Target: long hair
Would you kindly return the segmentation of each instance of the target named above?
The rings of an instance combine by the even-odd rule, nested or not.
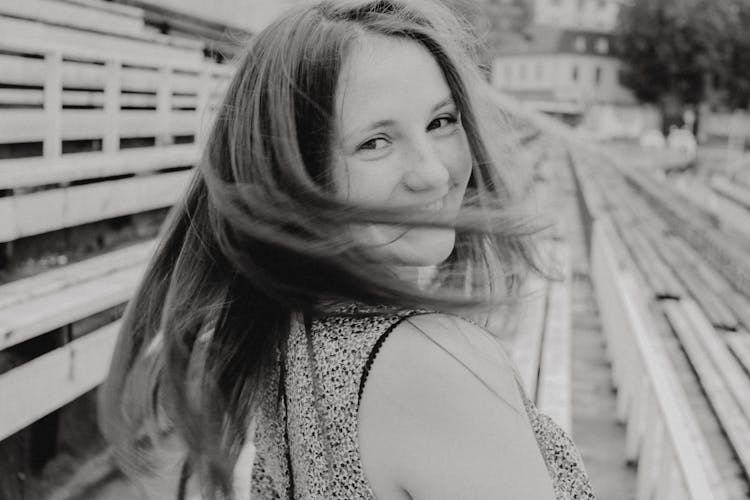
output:
[[[410,0],[325,0],[318,4],[292,10],[254,37],[241,58],[214,123],[198,167],[182,200],[172,208],[144,277],[124,316],[110,372],[100,394],[100,424],[126,471],[145,471],[154,465],[148,453],[161,432],[175,431],[184,443],[206,498],[231,498],[231,473],[251,418],[276,365],[284,355],[284,347],[295,313],[320,314],[331,301],[355,301],[398,308],[425,307],[438,309],[480,303],[488,297],[463,293],[468,279],[478,291],[499,268],[505,281],[504,300],[510,299],[526,269],[541,271],[532,236],[538,228],[519,205],[507,177],[513,167],[504,143],[503,117],[483,92],[483,83],[475,65],[470,30],[442,3]],[[425,46],[441,68],[460,113],[472,155],[472,172],[462,208],[455,223],[456,245],[448,260],[437,269],[440,287],[426,291],[403,282],[374,261],[341,230],[349,223],[376,222],[411,226],[437,223],[399,214],[385,207],[378,210],[355,207],[336,197],[331,172],[336,93],[339,74],[352,43],[369,34],[405,38]]]

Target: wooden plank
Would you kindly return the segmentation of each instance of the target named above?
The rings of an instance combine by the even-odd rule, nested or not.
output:
[[[704,351],[708,353],[719,370],[746,417],[750,423],[750,380],[743,371],[740,365],[730,352],[723,338],[708,321],[695,301],[681,301],[680,305],[689,321],[691,326],[703,345]]]
[[[66,404],[100,384],[107,374],[119,327],[119,322],[115,322],[50,352],[28,362],[21,366],[0,375],[0,398],[3,402],[3,410],[0,414],[0,440],[12,435],[45,415]]]
[[[58,24],[75,28],[99,31],[104,29],[111,34],[134,36],[140,36],[144,33],[143,11],[132,10],[128,15],[121,11],[107,10],[64,2],[48,0],[4,0],[0,5],[0,15],[9,15],[39,22]],[[137,11],[141,15],[135,15]]]
[[[670,257],[675,266],[680,265],[682,269],[689,269],[696,273],[698,280],[702,282],[705,288],[709,289],[714,297],[712,300],[720,315],[724,318],[732,317],[722,321],[711,321],[715,326],[719,326],[729,330],[736,330],[738,320],[750,328],[750,300],[735,290],[731,283],[722,275],[706,262],[704,258],[700,255],[682,239],[674,237],[664,238],[665,252],[669,252]]]
[[[198,109],[198,99],[194,96],[172,96],[171,101],[171,106],[174,108],[181,108],[190,107]]]
[[[698,256],[685,244],[677,238],[658,234],[656,229],[646,231],[648,240],[655,250],[653,258],[662,262],[666,267],[671,269],[674,273],[685,286],[677,297],[686,297],[689,292],[699,303],[710,319],[713,325],[728,330],[735,330],[738,326],[738,319],[733,312],[723,301],[722,292],[729,294],[732,287],[723,277],[708,267],[704,260]]]
[[[120,131],[118,127],[119,123],[118,116],[120,111],[121,75],[121,64],[119,60],[108,60],[105,66],[106,76],[106,82],[103,94],[104,130],[102,141],[102,150],[106,153],[116,153],[119,149],[119,135]]]
[[[740,463],[746,474],[750,469],[750,423],[728,385],[711,358],[705,351],[705,347],[701,340],[702,336],[693,329],[684,308],[684,304],[673,302],[666,302],[663,306],[668,319],[687,354],[689,359],[697,374],[705,393],[722,425],[725,432],[738,457]]]
[[[628,339],[622,338],[622,342],[635,345],[643,363],[644,371],[651,384],[659,410],[664,419],[664,424],[671,446],[678,461],[681,475],[685,480],[685,488],[690,494],[683,497],[694,500],[705,499],[729,499],[728,494],[699,426],[687,400],[687,396],[678,381],[664,348],[653,331],[653,322],[649,320],[648,309],[636,302],[639,288],[632,273],[632,265],[617,259],[616,249],[618,245],[612,234],[607,237],[606,226],[602,225],[602,221],[597,221],[594,226],[592,253],[592,278],[603,315],[603,324],[615,326],[628,335]]]
[[[715,228],[713,220],[703,212],[699,211],[687,201],[680,199],[660,182],[636,172],[625,169],[614,160],[611,160],[616,167],[621,170],[631,184],[636,187],[669,225],[672,232],[685,239],[696,249],[740,291],[750,297],[750,259],[748,259],[748,252],[735,242],[726,238],[724,234]]]
[[[163,67],[159,69],[159,87],[157,90],[157,106],[156,110],[158,123],[158,135],[156,139],[157,145],[163,145],[172,143],[172,137],[167,131],[170,127],[170,121],[171,101],[172,93],[171,89],[172,85],[172,69],[168,67]]]
[[[725,334],[725,339],[729,347],[734,355],[741,364],[748,376],[750,376],[750,334],[746,330],[741,332],[732,332]]]
[[[106,112],[102,109],[83,110],[75,109],[66,109],[61,112],[60,116],[62,129],[62,136],[64,140],[102,139],[105,134]]]
[[[79,283],[51,294],[38,296],[24,302],[0,309],[0,350],[4,349],[108,309],[124,303],[131,297],[141,279],[145,266],[141,263],[129,268],[122,269],[91,280]]]
[[[62,68],[62,84],[64,88],[83,89],[104,89],[107,81],[107,76],[104,64],[94,64],[91,62],[79,61],[64,61]],[[115,56],[110,54],[106,59],[95,59],[101,63],[108,61]]]
[[[199,151],[196,144],[182,144],[159,147],[126,149],[113,153],[95,152],[73,153],[64,155],[58,159],[30,158],[0,160],[0,189],[11,189],[23,187],[37,186],[134,173],[145,173],[163,169],[194,165],[198,159]]]
[[[60,51],[55,50],[47,53],[45,57],[46,65],[46,74],[44,88],[44,129],[43,156],[47,158],[52,158],[60,156],[62,149],[62,140],[64,136],[62,132],[62,124],[60,111],[62,108],[62,88],[61,84],[62,78],[62,55]]]
[[[0,115],[0,144],[5,143],[32,142],[40,142],[44,140],[46,128],[45,113],[43,109],[4,109]]]
[[[654,490],[659,480],[659,468],[664,450],[665,430],[663,420],[658,416],[658,411],[655,407],[647,409],[647,417],[646,419],[649,423],[645,433],[644,444],[645,449],[638,463],[638,474],[636,490],[636,500],[650,500]]]
[[[629,407],[637,389],[633,368],[637,354],[634,343],[630,341],[630,334],[626,312],[617,301],[617,297],[614,291],[610,290],[613,284],[603,281],[599,282],[594,281],[603,329],[606,341],[607,352],[611,361],[614,386],[617,390],[616,413],[619,422],[624,423],[628,414]],[[604,240],[600,245],[607,251],[608,264],[620,269],[627,267],[632,267],[631,260],[616,234],[615,230],[608,216],[600,215],[595,219],[592,231],[592,278],[598,270],[593,264],[597,263],[593,245],[600,240]]]
[[[170,112],[168,116],[168,133],[172,135],[192,135],[197,132],[199,125],[199,116],[197,111],[189,110],[176,110]]]
[[[210,92],[209,87],[211,83],[211,74],[207,71],[202,71],[199,76],[200,80],[199,90],[197,94],[197,111],[200,117],[198,123],[195,140],[199,144],[204,144],[205,141],[210,129],[209,126],[210,122],[208,117],[211,112],[209,108],[210,106]]]
[[[644,436],[656,417],[650,415],[651,408],[656,404],[653,400],[653,395],[648,378],[645,373],[640,359],[636,353],[630,365],[634,373],[633,377],[635,381],[631,404],[629,405],[626,423],[625,456],[628,463],[634,464],[639,463],[639,456],[643,453],[643,446],[649,446],[648,442],[644,442]]]
[[[153,137],[165,131],[160,127],[159,118],[156,110],[121,110],[118,116],[118,126],[121,137]]]
[[[714,176],[711,181],[711,187],[719,194],[737,203],[746,209],[750,210],[750,188],[747,188],[739,184],[731,182],[729,179],[718,176]]]
[[[119,97],[119,105],[125,107],[123,106],[136,107],[143,107],[156,108],[156,96],[149,94],[121,94]]]
[[[103,109],[67,109],[48,115],[43,109],[6,109],[0,117],[0,143],[10,143],[43,141],[59,117],[61,129],[60,133],[63,140],[77,140],[101,138],[105,132],[106,115]],[[118,128],[122,137],[151,137],[162,133],[170,135],[191,135],[195,133],[198,122],[198,115],[196,111],[167,111],[167,129],[160,128],[157,112],[153,110],[123,110],[118,113]],[[56,118],[53,122],[49,123],[50,117]]]
[[[11,282],[0,286],[0,308],[5,308],[24,302],[30,301],[40,296],[54,294],[66,288],[110,274],[126,268],[141,266],[150,258],[156,245],[156,240],[150,240],[134,244],[122,249],[113,251],[71,264],[40,273],[36,275]]]
[[[185,190],[191,173],[187,171],[178,172],[116,180],[50,190],[19,196],[0,198],[0,212],[11,215],[0,220],[0,241],[10,241],[23,237],[110,218],[166,207],[176,202]]]
[[[44,53],[56,49],[70,57],[106,61],[109,54],[115,54],[126,63],[143,64],[159,67],[176,65],[187,70],[199,70],[203,65],[203,54],[198,46],[180,47],[176,43],[170,44],[164,43],[175,39],[157,34],[148,34],[141,38],[126,38],[56,26],[0,16],[0,48],[27,50],[31,52]]]
[[[648,240],[643,236],[641,232],[634,229],[625,231],[624,238],[633,253],[634,259],[639,268],[643,270],[644,277],[653,290],[656,298],[678,298],[684,294],[684,289],[679,283],[676,276],[662,261]]]
[[[540,364],[539,387],[537,402],[540,410],[549,416],[566,432],[572,433],[572,402],[571,303],[571,284],[572,274],[569,249],[566,243],[557,242],[555,254],[563,269],[563,281],[550,283],[548,293],[548,302]]]
[[[750,242],[750,210],[730,199],[720,195],[708,185],[695,180],[689,182],[682,177],[672,184],[676,189],[692,202],[717,217],[720,229],[730,234],[734,238],[742,239],[747,247]]]
[[[4,54],[0,53],[0,67],[2,70],[0,73],[0,83],[12,85],[21,85],[42,87],[45,81],[46,67],[44,59],[24,57],[19,55]]]
[[[183,72],[175,72],[172,76],[172,92],[197,94],[201,89],[203,84],[200,73],[194,72],[187,73]]]
[[[14,106],[32,106],[41,107],[44,101],[43,96],[43,91],[39,89],[6,89],[0,88],[0,104]]]
[[[158,68],[128,67],[124,67],[121,74],[122,80],[121,86],[123,90],[135,92],[149,92],[156,93],[160,84],[160,76]]]
[[[62,102],[63,106],[80,106],[103,107],[105,101],[103,92],[86,90],[82,91],[64,90],[62,94]]]

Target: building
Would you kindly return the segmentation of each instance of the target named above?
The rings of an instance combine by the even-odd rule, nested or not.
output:
[[[534,24],[550,25],[565,28],[582,29],[596,31],[610,32],[615,28],[620,8],[624,0],[533,0]]]
[[[633,96],[619,81],[621,62],[616,58],[614,36],[604,32],[536,25],[528,30],[525,37],[519,39],[515,45],[504,48],[494,60],[492,70],[492,82],[495,87],[525,102],[534,109],[576,120],[591,106],[596,104],[619,105],[635,104]]]

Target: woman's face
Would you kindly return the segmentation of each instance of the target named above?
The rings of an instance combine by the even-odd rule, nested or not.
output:
[[[471,170],[472,160],[467,140],[456,105],[442,71],[427,49],[413,41],[370,34],[355,44],[344,64],[338,83],[336,101],[337,121],[333,152],[333,176],[338,193],[349,201],[364,206],[387,207],[403,207],[405,213],[419,212],[440,220],[454,221],[463,199]],[[451,228],[434,228],[373,224],[350,227],[356,241],[368,248],[375,259],[395,266],[426,266],[440,263],[451,253],[455,242],[455,231]]]

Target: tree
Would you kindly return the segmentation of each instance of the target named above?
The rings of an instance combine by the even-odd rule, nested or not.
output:
[[[724,85],[727,90],[727,104],[733,109],[750,109],[750,33],[747,29],[750,24],[750,0],[735,0],[735,23],[731,33],[732,45],[732,53],[727,73],[728,77]]]
[[[727,92],[734,77],[731,73],[732,60],[736,55],[735,46],[741,29],[738,18],[738,0],[633,0],[632,4],[621,9],[618,32],[620,56],[626,64],[622,77],[623,84],[629,87],[640,100],[655,104],[661,109],[665,128],[679,116],[685,107],[698,108],[701,104],[718,105],[727,101]]]

